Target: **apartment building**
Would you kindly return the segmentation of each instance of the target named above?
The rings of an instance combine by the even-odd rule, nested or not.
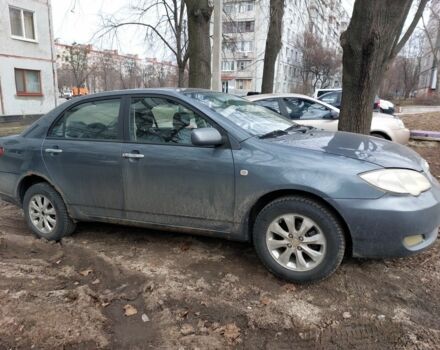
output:
[[[64,44],[56,40],[55,44],[57,69],[60,89],[65,91],[70,90],[78,84],[89,93],[122,89],[149,87],[177,86],[177,65],[171,62],[165,61],[160,61],[155,58],[148,58],[142,59],[138,55],[128,54],[122,54],[115,50],[101,50],[95,49],[91,44],[83,45],[78,44],[72,45]],[[70,62],[72,53],[75,57],[73,59],[75,63],[76,75],[75,79]],[[79,78],[80,82],[76,81]]]
[[[423,50],[421,61],[421,73],[419,78],[418,95],[430,95],[434,93],[439,93],[439,84],[440,76],[439,78],[440,52],[440,0],[435,0],[431,3],[432,9],[429,13],[429,19],[427,25],[430,41],[426,35],[423,44]],[[437,59],[435,59],[435,54],[437,55]]]
[[[55,107],[57,94],[55,66],[53,44],[53,36],[50,0],[0,0],[0,10],[3,14],[0,23],[0,115],[34,115],[43,114]]]
[[[245,94],[250,91],[260,91],[262,80],[265,49],[269,20],[269,0],[224,0],[223,11],[222,85],[224,91],[240,94]],[[302,82],[301,73],[302,62],[301,53],[297,46],[299,37],[306,31],[312,32],[329,48],[340,51],[339,36],[349,23],[349,17],[340,0],[286,0],[282,30],[282,48],[279,53],[276,65],[274,88],[274,92],[290,92],[297,91]],[[332,86],[339,86],[341,79],[335,76]]]

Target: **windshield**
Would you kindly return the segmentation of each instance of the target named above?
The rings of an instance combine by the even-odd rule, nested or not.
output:
[[[226,118],[234,123],[238,126],[254,136],[262,136],[277,130],[286,130],[297,124],[266,108],[255,104],[245,99],[224,93],[206,91],[208,92],[192,91],[194,92],[184,92],[185,95],[195,99],[203,103],[214,111],[219,113]]]

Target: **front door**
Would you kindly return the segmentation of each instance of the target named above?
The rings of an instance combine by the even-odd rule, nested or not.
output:
[[[121,218],[123,211],[122,164],[121,150],[122,146],[122,128],[120,120],[120,109],[121,101],[118,97],[113,99],[102,99],[91,102],[85,102],[74,106],[68,110],[55,122],[43,144],[42,150],[44,162],[50,177],[56,187],[60,189],[64,196],[67,203],[84,214],[93,217]]]
[[[229,231],[234,215],[234,169],[232,151],[228,145],[217,147],[196,147],[191,144],[191,131],[196,128],[205,127],[215,127],[212,122],[177,101],[167,98],[151,96],[132,97],[130,104],[128,130],[129,142],[123,145],[124,166],[124,182],[127,217],[132,220],[174,226],[220,231]]]

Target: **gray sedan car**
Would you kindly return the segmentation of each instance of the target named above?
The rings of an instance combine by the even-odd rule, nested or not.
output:
[[[22,207],[29,227],[37,236],[56,241],[74,232],[77,221],[96,221],[142,226],[253,242],[257,253],[264,265],[277,276],[294,282],[308,282],[323,279],[335,271],[346,253],[359,257],[405,256],[426,249],[436,240],[440,221],[440,185],[430,173],[428,164],[417,154],[408,148],[388,141],[356,134],[327,132],[296,124],[279,115],[246,100],[225,94],[203,90],[156,89],[152,90],[127,90],[91,95],[66,102],[40,119],[20,135],[0,138],[0,195]]]

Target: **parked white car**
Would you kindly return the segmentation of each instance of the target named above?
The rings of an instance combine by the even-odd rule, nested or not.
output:
[[[329,92],[342,91],[342,89],[340,88],[326,88],[324,89],[316,89],[313,95],[313,98],[318,99],[319,99],[319,97]]]
[[[314,98],[340,109],[341,106],[342,90],[341,88],[337,88],[333,89],[317,89],[314,94]],[[393,115],[395,111],[395,105],[391,102],[387,100],[382,99],[376,95],[373,107],[374,110],[380,112]]]
[[[246,98],[251,101],[268,108],[302,125],[307,125],[330,131],[338,131],[338,125],[339,109],[329,104],[305,95],[288,93],[290,94],[264,94],[248,96]],[[410,136],[410,132],[405,126],[402,120],[398,117],[388,114],[373,112],[371,128],[371,135],[396,142],[402,144],[407,144]]]

